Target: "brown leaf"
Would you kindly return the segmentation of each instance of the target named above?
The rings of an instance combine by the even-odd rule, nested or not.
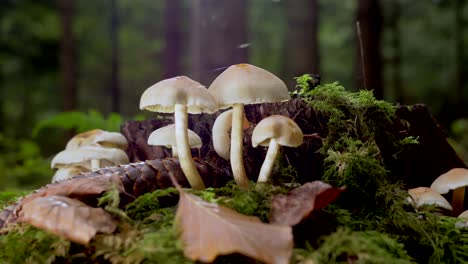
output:
[[[64,237],[77,243],[86,244],[94,237],[97,232],[107,233],[111,233],[116,229],[116,224],[110,215],[101,208],[95,208],[88,206],[80,201],[61,196],[48,196],[35,199],[23,205],[23,207],[19,215],[19,221],[28,223],[34,226]]]
[[[259,218],[240,214],[233,210],[214,203],[207,202],[191,194],[186,193],[180,190],[180,197],[179,204],[176,216],[176,223],[181,231],[181,237],[184,244],[184,252],[186,256],[192,260],[199,260],[205,262],[212,262],[217,256],[232,253],[239,253],[267,263],[272,263],[277,264],[288,263],[293,250],[293,243],[292,228],[287,226],[267,224],[260,221]]]
[[[72,178],[68,180],[47,185],[21,200],[19,208],[24,204],[29,202],[37,198],[55,195],[62,196],[84,200],[89,197],[97,197],[104,192],[116,187],[120,190],[123,190],[122,182],[117,175],[109,173],[104,174],[100,174],[93,172],[87,176],[83,175]]]
[[[271,223],[293,226],[298,224],[308,217],[313,212],[323,208],[335,200],[345,188],[343,187],[339,188],[335,188],[328,184],[320,181],[313,181],[305,184],[293,190],[287,195],[280,194],[273,197],[272,204],[272,210],[270,220]]]

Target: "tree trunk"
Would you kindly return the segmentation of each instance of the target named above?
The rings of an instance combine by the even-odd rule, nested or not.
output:
[[[382,71],[381,41],[382,17],[379,2],[378,0],[359,0],[358,4],[356,20],[359,22],[358,37],[358,45],[356,63],[359,67],[355,72],[359,72],[360,80],[357,86],[359,88],[363,87],[365,89],[373,90],[377,99],[382,99],[384,94]]]
[[[180,0],[165,0],[164,26],[164,30],[165,46],[163,54],[163,77],[164,79],[173,77],[181,74],[182,70],[181,69],[180,61],[182,53],[182,48],[181,37],[182,37],[180,21],[181,19],[181,5]]]
[[[318,36],[319,11],[318,0],[298,0],[294,1],[286,1],[286,10],[288,23],[288,27],[285,40],[286,41],[285,72],[286,83],[290,89],[293,89],[295,82],[293,78],[301,75],[305,73],[319,73],[320,62]]]
[[[71,111],[77,109],[78,101],[78,75],[77,54],[75,44],[75,39],[73,31],[74,1],[70,0],[57,0],[57,3],[60,14],[61,27],[60,50],[60,69],[62,85],[63,103],[63,107],[64,111]]]
[[[401,71],[401,43],[400,39],[401,37],[399,23],[400,18],[401,8],[400,0],[393,0],[392,5],[392,11],[390,19],[391,43],[393,51],[392,64],[393,68],[392,75],[392,81],[394,94],[396,102],[404,104],[404,90],[402,86]]]
[[[111,73],[109,87],[109,92],[111,99],[111,111],[118,113],[120,110],[120,98],[119,75],[119,30],[120,24],[118,10],[118,5],[116,0],[111,0],[110,6],[111,12],[110,36],[111,44]]]
[[[191,56],[190,67],[191,77],[205,85],[209,85],[214,79],[218,75],[227,67],[233,64],[247,62],[248,56],[248,52],[245,45],[247,41],[247,0],[192,0],[192,7],[190,50]]]
[[[464,44],[464,29],[465,25],[463,15],[463,9],[465,5],[465,0],[456,0],[454,5],[455,11],[455,46],[456,70],[457,108],[456,118],[464,117],[464,116],[468,115],[468,111],[466,106],[465,95],[465,90],[467,87],[467,79],[466,74],[468,74],[465,63]]]

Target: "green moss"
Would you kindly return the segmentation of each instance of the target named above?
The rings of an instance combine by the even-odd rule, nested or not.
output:
[[[402,244],[385,234],[374,231],[352,231],[346,228],[340,228],[334,233],[324,238],[319,249],[299,250],[296,253],[296,259],[299,260],[311,259],[318,263],[376,263],[412,263],[411,259],[407,254]]]

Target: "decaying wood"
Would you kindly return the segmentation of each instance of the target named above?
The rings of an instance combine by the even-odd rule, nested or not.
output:
[[[396,120],[394,127],[388,129],[398,139],[402,139],[407,136],[418,138],[420,144],[406,147],[397,160],[392,157],[393,153],[389,151],[392,147],[393,142],[388,142],[388,138],[381,138],[377,140],[386,164],[390,165],[395,175],[401,178],[408,188],[423,186],[429,186],[436,177],[454,167],[465,167],[463,162],[447,142],[446,136],[428,110],[425,105],[414,105],[412,106],[400,106],[397,110],[397,115],[401,120]],[[294,99],[287,102],[249,105],[244,108],[247,118],[251,123],[250,128],[245,131],[244,140],[244,157],[247,175],[255,181],[265,156],[267,148],[253,148],[250,141],[252,131],[256,124],[263,118],[273,114],[284,115],[293,119],[301,128],[305,135],[304,144],[298,148],[284,148],[284,153],[288,162],[296,168],[301,182],[307,182],[320,179],[324,157],[318,151],[322,145],[322,140],[327,134],[327,118],[316,112],[306,103],[299,99]],[[129,121],[123,125],[122,132],[130,143],[128,153],[131,161],[170,157],[171,153],[163,147],[152,147],[147,145],[146,141],[150,133],[156,129],[172,122],[171,117],[164,119],[137,121]],[[231,176],[231,170],[228,162],[222,159],[215,153],[211,139],[211,128],[217,114],[211,115],[189,115],[189,127],[202,137],[203,146],[199,152],[192,152],[193,156],[214,166],[224,171]]]
[[[83,173],[68,180],[55,183],[49,184],[37,190],[33,193],[25,197],[15,204],[8,207],[0,213],[0,229],[7,224],[16,222],[19,215],[24,205],[37,198],[49,196],[63,196],[71,198],[75,198],[91,206],[97,206],[98,199],[106,191],[116,188],[121,192],[121,207],[141,195],[159,189],[169,188],[173,186],[170,175],[174,177],[182,187],[190,187],[180,167],[178,160],[173,158],[167,158],[165,159],[157,159],[113,167],[103,168],[93,172]],[[229,179],[224,172],[208,164],[199,161],[195,161],[196,167],[206,186],[209,187],[219,187],[225,185]]]

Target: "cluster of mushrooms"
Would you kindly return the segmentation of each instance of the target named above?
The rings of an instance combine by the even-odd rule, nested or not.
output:
[[[92,171],[102,167],[113,166],[120,164],[125,164],[129,162],[128,156],[125,151],[128,145],[126,138],[121,133],[102,131],[104,130],[96,129],[75,135],[67,144],[65,149],[57,154],[53,159],[51,163],[52,168],[57,170],[52,179],[52,183],[68,179],[80,173]]]
[[[465,188],[468,187],[468,169],[462,168],[454,168],[441,175],[431,184],[430,188],[426,187],[420,187],[408,190],[413,206],[417,209],[425,205],[432,205],[450,211],[452,216],[457,216],[461,218],[468,218],[468,211],[463,212],[464,206]],[[452,201],[450,204],[442,195],[449,194],[451,192]]]
[[[258,67],[248,64],[238,64],[229,67],[215,79],[208,89],[201,84],[185,76],[180,76],[163,80],[146,89],[140,99],[140,109],[163,113],[174,113],[174,124],[155,130],[148,139],[148,145],[161,145],[172,148],[173,157],[178,157],[180,165],[192,188],[204,190],[205,186],[196,168],[192,158],[190,148],[200,148],[202,144],[201,139],[192,131],[188,129],[188,114],[213,113],[221,109],[232,107],[232,110],[226,111],[219,115],[213,126],[213,147],[220,157],[230,160],[232,171],[236,183],[242,187],[248,187],[249,181],[245,172],[243,160],[243,129],[248,126],[244,111],[244,105],[249,104],[266,103],[286,101],[290,99],[288,90],[284,82],[272,73]],[[297,124],[288,117],[277,115],[272,115],[259,122],[252,133],[252,143],[254,147],[261,146],[269,146],[267,153],[258,178],[258,182],[266,182],[272,170],[280,145],[294,147],[301,145],[303,141],[303,133]],[[231,129],[230,139],[228,133]]]

